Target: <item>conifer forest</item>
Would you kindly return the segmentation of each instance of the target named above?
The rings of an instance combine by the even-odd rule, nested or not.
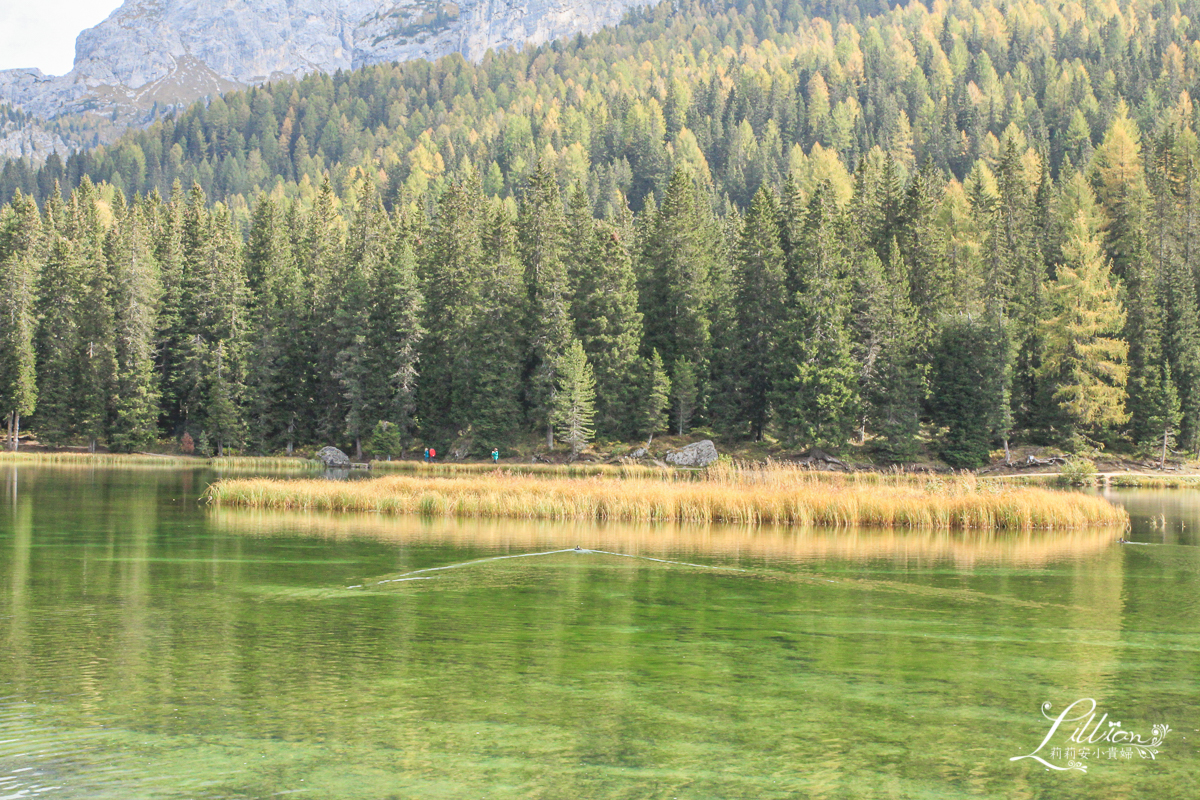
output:
[[[198,103],[104,145],[43,162],[13,159],[0,168],[0,401],[10,439],[28,429],[42,442],[136,451],[186,434],[211,453],[276,453],[330,443],[379,457],[428,443],[465,442],[475,456],[535,436],[579,448],[591,438],[642,443],[657,433],[704,429],[725,437],[839,451],[860,444],[885,463],[931,454],[956,467],[976,467],[1010,443],[1195,453],[1200,446],[1200,118],[1190,95],[1200,78],[1200,2],[1132,0],[1101,3],[964,0],[930,3],[716,0],[667,3],[633,13],[617,28],[469,63],[457,56],[278,82]]]

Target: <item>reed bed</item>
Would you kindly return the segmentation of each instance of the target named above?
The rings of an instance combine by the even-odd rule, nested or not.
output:
[[[1116,488],[1175,489],[1200,489],[1200,476],[1174,475],[1176,476],[1162,475],[1134,474],[1120,474],[1108,476],[1107,485]]]
[[[878,476],[873,480],[817,473],[778,465],[752,468],[734,465],[708,470],[691,479],[628,478],[618,483],[597,477],[568,480],[502,473],[453,478],[397,475],[356,482],[254,478],[219,481],[205,492],[212,504],[253,508],[471,517],[499,517],[571,521],[604,520],[636,522],[718,523],[748,525],[772,524],[830,527],[871,526],[908,528],[1004,530],[1064,529],[1127,524],[1126,512],[1101,498],[1076,493],[979,483],[971,476],[919,479],[915,476]]]
[[[163,456],[151,454],[83,453],[79,452],[17,452],[5,451],[0,453],[0,464],[31,464],[98,466],[147,466],[170,467],[204,467],[208,465],[208,459],[179,456]]]
[[[594,477],[620,478],[662,476],[672,472],[661,468],[636,464],[621,464],[617,465],[590,463],[561,464],[473,463],[428,463],[421,461],[376,461],[371,461],[371,470],[382,472],[403,472],[429,476],[461,476],[493,474],[498,470],[505,474],[571,478]]]
[[[272,470],[316,470],[322,467],[321,462],[316,460],[297,457],[260,457],[256,456],[242,457],[227,457],[207,458],[207,464],[215,469],[244,470],[255,470],[259,469]]]

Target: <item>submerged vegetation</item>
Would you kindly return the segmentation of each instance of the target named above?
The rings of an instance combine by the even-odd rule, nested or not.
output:
[[[677,479],[628,478],[618,484],[598,478],[561,479],[501,473],[428,478],[397,475],[356,482],[254,478],[219,481],[206,490],[209,501],[217,505],[287,510],[299,509],[455,516],[651,522],[812,525],[839,527],[864,525],[889,527],[1004,530],[1067,529],[1095,525],[1124,525],[1126,513],[1098,497],[1026,487],[1014,488],[977,481],[969,475],[946,478],[871,475],[866,481],[854,475],[826,474],[775,465],[759,467],[725,466]]]

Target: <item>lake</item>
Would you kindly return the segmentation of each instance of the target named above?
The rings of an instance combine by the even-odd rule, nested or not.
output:
[[[740,798],[1195,798],[1200,788],[1200,492],[1113,490],[1134,521],[1125,546],[1112,530],[1022,534],[607,525],[286,514],[210,509],[196,501],[214,474],[205,470],[0,467],[0,797],[109,798]]]

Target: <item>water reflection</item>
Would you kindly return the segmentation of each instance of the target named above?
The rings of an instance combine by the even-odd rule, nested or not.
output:
[[[918,566],[927,563],[947,561],[964,570],[979,565],[1035,567],[1058,561],[1089,558],[1118,546],[1113,530],[1097,529],[1047,533],[1043,532],[943,531],[859,528],[834,530],[821,528],[631,524],[395,517],[367,514],[335,514],[228,509],[211,509],[209,518],[216,527],[231,534],[257,536],[307,536],[334,539],[364,538],[396,544],[435,544],[514,551],[571,547],[664,557],[673,554],[688,554],[735,560],[745,558],[770,562],[804,563],[831,560],[859,561],[881,559]]]
[[[1195,687],[1200,684],[1200,547],[1117,545],[1113,531],[1017,534],[570,524],[215,511],[196,503],[209,475],[201,472],[21,470],[10,473],[0,500],[0,798],[47,792],[68,798],[260,798],[293,791],[315,798],[456,797],[554,798],[1037,797],[1192,796],[1200,767],[1195,748]],[[1006,760],[1033,747],[1043,734],[1040,703],[1066,704],[1087,695],[1140,730],[1161,721],[1175,729],[1158,761],[1097,765],[1085,778],[1047,774]],[[437,579],[350,588],[404,575]],[[558,550],[535,557],[493,557]]]

